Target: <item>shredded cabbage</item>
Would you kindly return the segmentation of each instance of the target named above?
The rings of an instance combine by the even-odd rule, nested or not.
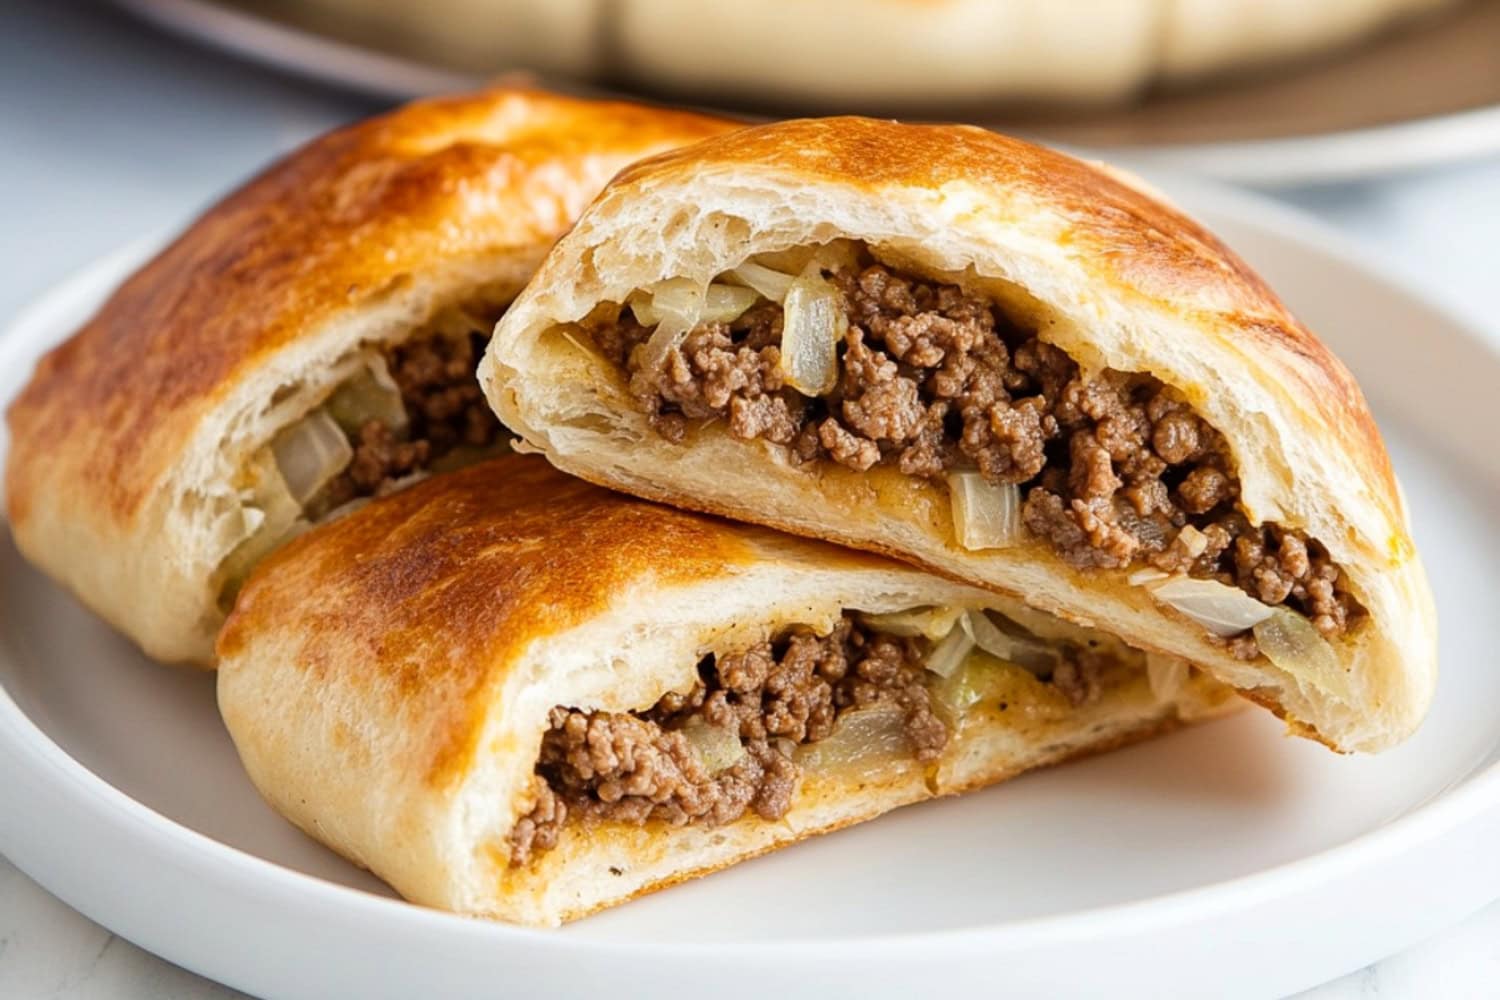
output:
[[[364,424],[371,420],[378,420],[394,431],[407,427],[408,419],[400,389],[389,372],[384,360],[377,356],[372,358],[353,375],[337,388],[324,405],[327,412],[346,435],[355,435]]]
[[[728,272],[728,276],[733,278],[765,298],[779,304],[783,302],[787,293],[795,279],[793,275],[776,270],[755,262],[747,260]]]
[[[948,678],[961,666],[976,644],[966,628],[954,628],[934,647],[924,663],[924,668],[941,677]]]
[[[1179,611],[1221,638],[1232,636],[1251,628],[1271,615],[1274,609],[1238,589],[1214,580],[1195,579],[1184,576],[1174,576],[1164,581],[1146,585],[1155,598]]]
[[[891,634],[906,637],[922,636],[934,640],[941,639],[949,634],[965,612],[960,607],[929,607],[882,614],[864,614],[860,617],[869,627]]]
[[[810,771],[852,773],[862,776],[874,776],[885,765],[910,758],[911,744],[905,730],[905,710],[893,702],[880,702],[865,708],[854,709],[840,716],[831,734],[823,740],[799,747],[795,755],[798,762]]]
[[[1274,608],[1268,617],[1254,626],[1254,634],[1261,652],[1280,669],[1313,685],[1328,694],[1345,701],[1352,697],[1349,679],[1330,643],[1307,618],[1287,608]]]

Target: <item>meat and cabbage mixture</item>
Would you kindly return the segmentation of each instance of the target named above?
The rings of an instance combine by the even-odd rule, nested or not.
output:
[[[489,335],[475,330],[462,337],[430,337],[396,346],[384,357],[387,369],[401,401],[401,417],[392,418],[373,413],[359,415],[343,424],[352,450],[348,464],[328,485],[321,501],[329,510],[357,498],[384,494],[412,475],[419,475],[453,454],[461,458],[493,446],[501,435],[501,426],[484,397],[474,375]]]
[[[1243,659],[1258,655],[1257,637],[1248,630],[1279,607],[1294,611],[1326,639],[1340,635],[1363,613],[1322,545],[1296,531],[1249,523],[1237,509],[1238,481],[1225,440],[1172,389],[1148,374],[1106,370],[1090,377],[1064,352],[1011,321],[987,299],[883,266],[861,248],[835,245],[804,263],[796,276],[749,261],[682,305],[686,290],[669,281],[652,294],[637,293],[626,307],[602,307],[582,325],[596,348],[627,373],[630,395],[662,436],[680,441],[693,425],[720,420],[736,438],[772,441],[793,463],[830,462],[861,471],[880,465],[950,486],[960,542],[973,549],[1003,546],[1027,537],[1044,540],[1075,568],[1132,569],[1132,582],[1158,586],[1162,598],[1201,622]]]
[[[804,771],[875,767],[896,760],[936,761],[968,711],[1012,673],[1070,707],[1096,700],[1110,671],[1141,673],[1145,655],[1122,648],[1098,649],[1099,641],[1046,641],[981,611],[949,608],[876,616],[845,614],[826,636],[799,625],[770,640],[733,652],[703,657],[691,691],[667,694],[648,710],[627,713],[583,710],[560,706],[551,710],[533,781],[534,807],[516,823],[509,836],[511,864],[524,865],[538,852],[553,847],[569,821],[722,825],[750,813],[771,821],[785,816]]]
[[[310,525],[348,511],[368,499],[407,486],[429,473],[466,465],[503,446],[502,427],[485,400],[474,373],[500,309],[455,307],[442,311],[407,340],[378,352],[366,351],[351,360],[350,373],[320,406],[282,430],[250,459],[241,498],[245,534],[221,566],[221,603],[228,605],[256,562]]]

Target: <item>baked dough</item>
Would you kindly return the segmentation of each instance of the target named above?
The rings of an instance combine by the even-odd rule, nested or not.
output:
[[[756,3],[702,4],[687,0],[626,0],[615,8],[619,66],[632,78],[700,101],[705,93],[736,102],[754,98],[815,110],[928,109],[947,103],[992,100],[1096,103],[1131,98],[1158,80],[1182,80],[1257,67],[1357,42],[1404,19],[1456,4],[1457,0],[920,0],[762,0]]]
[[[480,296],[503,303],[520,289],[552,242],[620,166],[640,157],[730,128],[718,120],[618,103],[593,103],[502,87],[467,96],[420,102],[320,138],[286,158],[216,205],[120,287],[83,329],[45,357],[8,414],[11,435],[6,494],[11,529],[22,552],[157,659],[208,665],[221,616],[216,570],[244,533],[238,477],[249,455],[328,397],[358,348],[400,342],[443,306]]]
[[[1347,370],[1235,255],[1195,222],[1116,174],[1032,145],[966,126],[910,126],[853,117],[759,126],[638,164],[617,178],[553,252],[497,329],[479,375],[501,420],[565,471],[636,494],[894,555],[948,575],[1021,597],[1043,610],[1195,662],[1284,717],[1293,729],[1342,750],[1379,750],[1411,734],[1426,711],[1436,678],[1436,628],[1432,601],[1385,448],[1359,388]],[[883,466],[861,474],[822,462],[797,465],[781,449],[731,438],[722,421],[697,428],[679,445],[656,433],[630,397],[618,368],[558,330],[665,278],[705,283],[754,255],[842,238],[861,240],[880,258],[925,276],[981,290],[1087,368],[1149,373],[1179,392],[1227,441],[1240,483],[1239,508],[1253,525],[1276,523],[1322,542],[1368,615],[1332,643],[1344,692],[1267,660],[1237,661],[1199,625],[1154,600],[1122,570],[1074,570],[1042,543],[973,552],[956,544],[947,490]]]
[[[701,4],[694,0],[627,0],[617,8],[620,67],[627,76],[701,100],[704,93],[742,102],[749,96],[793,107],[867,110],[873,107],[926,108],[938,103],[993,98],[1096,102],[1129,97],[1145,85],[1152,72],[1162,10],[1160,0],[923,0],[764,0],[754,3]]]
[[[559,705],[619,712],[647,708],[668,692],[690,689],[703,653],[756,641],[786,625],[806,624],[826,631],[845,608],[881,612],[932,604],[1013,608],[1014,602],[873,556],[622,497],[558,473],[537,457],[509,455],[415,486],[302,537],[268,558],[249,580],[219,639],[218,704],[250,777],[273,806],[300,828],[423,905],[530,924],[556,924],[810,836],[879,815],[900,805],[988,784],[1037,766],[1104,749],[1231,710],[1241,701],[1196,671],[1173,693],[1154,694],[1146,677],[1106,689],[1097,701],[1060,713],[1025,704],[986,706],[932,765],[899,758],[852,775],[807,771],[788,812],[777,822],[746,815],[721,826],[568,822],[557,845],[519,866],[510,865],[509,830],[533,803],[530,783],[549,709]]]

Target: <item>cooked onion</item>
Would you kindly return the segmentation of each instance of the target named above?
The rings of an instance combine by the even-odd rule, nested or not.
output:
[[[707,286],[685,278],[672,278],[658,282],[649,289],[651,306],[659,323],[670,319],[683,325],[686,330],[698,325],[703,311]]]
[[[1013,645],[1011,638],[998,628],[983,611],[971,610],[963,614],[962,625],[964,630],[978,647],[1001,659],[1009,659]]]
[[[895,761],[910,759],[911,745],[905,730],[905,710],[893,703],[878,703],[871,706],[846,712],[838,720],[832,733],[823,740],[800,747],[796,754],[797,761],[811,771],[839,771],[871,776],[884,766]]]
[[[678,278],[659,282],[649,290],[636,291],[626,300],[639,323],[652,327],[667,321],[690,330],[703,323],[732,322],[758,301],[759,295],[753,289],[719,283],[703,286],[688,279]]]
[[[960,729],[964,715],[984,697],[984,682],[988,671],[999,669],[999,665],[982,653],[971,652],[960,669],[931,688],[931,695],[934,707],[952,731],[956,732]]]
[[[637,319],[642,325],[656,327],[641,349],[641,369],[653,372],[662,366],[671,352],[697,323],[703,307],[705,287],[688,280],[679,278],[660,281],[648,291],[634,293],[628,302]]]
[[[954,628],[934,647],[924,663],[925,668],[938,676],[946,678],[950,676],[960,667],[976,644],[966,628]]]
[[[641,348],[641,369],[648,371],[656,371],[664,364],[670,352],[679,345],[691,328],[669,317],[658,324],[646,342]]]
[[[305,505],[330,481],[348,466],[354,454],[346,435],[331,415],[319,408],[279,433],[271,445],[277,466],[292,498],[300,505]]]
[[[1058,717],[1071,711],[1065,697],[1022,666],[996,658],[976,648],[966,659],[962,668],[949,677],[934,684],[931,689],[933,707],[955,735],[961,734],[966,716],[982,701],[997,706],[1004,704],[1018,713],[1018,717],[1043,719]]]
[[[986,613],[980,610],[972,610],[966,613],[962,621],[963,627],[979,648],[1000,660],[1020,666],[1034,673],[1046,674],[1056,667],[1059,655],[1056,647],[1041,639],[1010,634],[995,624]]]
[[[699,323],[728,323],[737,319],[760,299],[760,295],[752,289],[717,283],[708,285]]]
[[[755,255],[753,259],[755,263],[771,269],[792,275],[798,275],[804,272],[813,260],[817,246],[809,245],[800,245],[785,248],[781,250],[761,252]]]
[[[654,327],[661,322],[661,315],[656,311],[651,293],[644,291],[636,291],[629,296],[626,303],[637,323],[644,327]]]
[[[1195,579],[1183,576],[1176,576],[1148,586],[1153,596],[1191,618],[1217,636],[1228,637],[1244,631],[1267,619],[1273,612],[1272,608],[1238,589],[1213,580]]]
[[[794,280],[794,276],[748,260],[729,271],[728,275],[768,299],[779,304],[783,302]]]
[[[1015,544],[1021,537],[1020,500],[1019,487],[1014,484],[992,484],[976,471],[960,471],[947,474],[956,538],[964,548],[970,550],[1001,548]]]
[[[1152,652],[1147,652],[1146,659],[1148,681],[1152,694],[1158,701],[1166,701],[1176,696],[1186,682],[1188,676],[1189,664],[1181,658]]]
[[[242,514],[247,536],[229,552],[220,565],[221,593],[227,598],[232,598],[256,564],[296,533],[299,523],[303,524],[301,507],[292,497],[277,467],[276,459],[269,448],[263,448],[251,459],[249,470],[253,484],[242,507]]]
[[[1184,549],[1195,559],[1203,554],[1206,549],[1208,542],[1207,536],[1195,527],[1188,525],[1182,528],[1179,532],[1177,540],[1182,542]]]
[[[378,420],[395,431],[406,427],[408,420],[400,389],[390,374],[383,358],[374,357],[354,375],[340,385],[324,404],[327,413],[347,435],[355,435],[367,421]]]
[[[1133,586],[1141,586],[1157,581],[1168,579],[1170,574],[1153,568],[1144,568],[1133,572],[1127,577],[1127,582]]]
[[[862,614],[861,618],[865,624],[877,630],[902,637],[915,637],[920,636],[935,640],[941,639],[951,632],[963,613],[961,608],[940,606],[914,609],[886,614]]]
[[[1348,700],[1351,695],[1348,677],[1330,643],[1307,618],[1285,607],[1278,607],[1265,619],[1254,626],[1254,634],[1261,652],[1276,666],[1338,698]]]
[[[747,751],[740,739],[737,727],[715,726],[695,717],[680,730],[695,755],[709,774],[716,774],[731,767],[744,757]]]
[[[812,397],[823,395],[834,387],[838,372],[837,346],[847,330],[848,320],[838,290],[814,272],[804,274],[792,283],[784,299],[783,333],[781,347],[781,367],[786,383],[803,394]]]

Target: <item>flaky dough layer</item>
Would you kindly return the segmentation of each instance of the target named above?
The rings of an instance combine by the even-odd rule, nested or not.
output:
[[[1127,178],[1052,151],[977,129],[839,118],[797,121],[749,129],[638,164],[618,177],[555,250],[498,328],[480,376],[500,418],[565,471],[645,496],[895,555],[963,580],[1023,597],[1041,609],[1103,628],[1136,645],[1187,657],[1282,715],[1295,730],[1343,750],[1381,750],[1413,732],[1429,704],[1436,671],[1436,617],[1386,451],[1365,400],[1349,372],[1248,267],[1210,233]],[[1264,660],[1237,662],[1193,624],[1110,572],[1079,573],[1041,545],[974,553],[955,545],[945,493],[883,468],[862,475],[820,465],[795,466],[773,449],[732,440],[720,423],[700,429],[679,446],[656,434],[630,400],[618,371],[555,331],[664,277],[707,281],[755,254],[839,238],[862,240],[879,256],[908,270],[983,290],[1087,368],[1145,371],[1178,390],[1228,441],[1241,484],[1241,507],[1254,524],[1276,522],[1322,541],[1370,616],[1334,645],[1351,690],[1338,697]]]

